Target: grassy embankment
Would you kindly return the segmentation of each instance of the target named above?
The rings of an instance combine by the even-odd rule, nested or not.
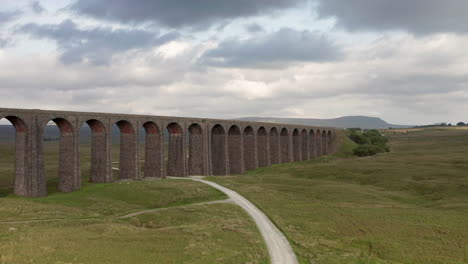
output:
[[[301,263],[398,263],[443,264],[468,262],[468,129],[426,129],[394,134],[390,133],[391,152],[371,157],[361,158],[351,157],[353,143],[346,139],[340,152],[331,157],[324,157],[311,161],[280,165],[256,170],[243,175],[220,178],[211,176],[211,180],[237,191],[255,203],[276,223],[292,243]]]
[[[44,198],[27,198],[17,197],[12,194],[14,150],[12,144],[2,143],[0,149],[0,263],[48,263],[178,263],[268,263],[267,252],[259,233],[247,214],[238,207],[232,204],[190,205],[195,203],[226,199],[225,195],[205,185],[196,182],[171,180],[127,182],[108,184],[91,184],[87,182],[89,178],[89,145],[81,145],[82,156],[83,188],[77,192],[65,194],[56,192],[57,174],[58,147],[56,142],[47,142],[45,147],[47,183],[49,196]],[[128,219],[118,219],[114,217],[154,208],[167,208],[160,211],[144,214]],[[4,223],[8,221],[36,220],[38,219],[63,219],[43,222]]]

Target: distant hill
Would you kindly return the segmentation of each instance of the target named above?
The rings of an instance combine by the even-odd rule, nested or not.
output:
[[[321,126],[326,126],[342,128],[350,128],[373,129],[398,128],[407,128],[413,126],[405,125],[398,125],[390,124],[380,118],[364,116],[347,116],[343,117],[329,119],[313,119],[309,118],[305,119],[301,118],[285,118],[263,117],[252,117],[236,118],[236,120],[251,121],[268,122],[281,123],[302,125]]]

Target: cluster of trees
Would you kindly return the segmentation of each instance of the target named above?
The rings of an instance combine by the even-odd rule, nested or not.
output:
[[[363,132],[359,130],[350,130],[349,134],[349,138],[359,145],[353,150],[354,155],[362,157],[367,156],[371,156],[375,155],[379,153],[389,152],[391,150],[387,144],[388,142],[388,138],[377,130],[367,130]]]
[[[443,122],[441,123],[437,123],[429,125],[415,126],[418,127],[447,127],[456,126],[450,123]],[[459,122],[455,125],[458,126],[468,126],[468,123],[463,122]]]

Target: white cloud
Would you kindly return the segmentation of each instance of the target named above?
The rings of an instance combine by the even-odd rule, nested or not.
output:
[[[368,115],[381,117],[392,123],[420,124],[444,121],[448,122],[467,121],[468,102],[468,54],[465,50],[468,45],[468,36],[451,33],[430,34],[423,36],[391,32],[371,37],[353,33],[340,32],[338,44],[342,48],[340,60],[325,60],[318,63],[300,56],[308,54],[310,46],[301,44],[299,53],[294,53],[292,58],[284,51],[295,38],[289,38],[288,45],[272,43],[276,41],[285,42],[281,34],[268,38],[273,33],[278,32],[279,28],[272,28],[267,24],[260,24],[264,30],[251,32],[246,35],[240,35],[234,49],[229,49],[227,53],[219,53],[233,62],[241,60],[245,62],[258,61],[257,51],[262,51],[261,65],[276,64],[278,52],[281,62],[293,59],[296,63],[279,63],[273,67],[259,67],[233,63],[226,67],[200,63],[200,57],[220,48],[224,44],[235,35],[221,33],[212,38],[206,33],[192,33],[159,46],[148,43],[145,48],[115,49],[105,65],[96,65],[82,60],[65,66],[61,61],[61,49],[49,41],[40,41],[40,45],[25,38],[13,36],[19,46],[0,49],[0,98],[9,98],[2,101],[2,107],[43,108],[52,109],[155,114],[166,115],[229,118],[248,116],[310,117],[327,118],[349,115]],[[313,34],[306,28],[292,28],[291,35],[300,37],[302,33]],[[147,27],[120,24],[121,28],[149,31]],[[86,31],[80,24],[87,19],[73,17],[77,24],[76,30]],[[245,48],[253,47],[249,40],[261,39],[260,44],[246,52]],[[59,20],[50,23],[54,24],[71,16],[61,12]],[[319,33],[334,42],[334,34]],[[103,47],[107,47],[106,38],[98,42]],[[90,23],[94,29],[99,21],[93,19]],[[48,11],[44,12],[50,15],[50,5],[44,4]],[[94,57],[93,53],[85,53],[86,57]],[[269,47],[281,47],[276,49],[262,50]],[[19,18],[29,24],[29,19]],[[105,24],[103,28],[115,28]],[[9,34],[7,30],[0,33]]]

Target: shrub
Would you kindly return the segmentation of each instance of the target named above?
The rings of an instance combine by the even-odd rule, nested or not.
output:
[[[354,131],[353,130],[349,136],[349,138],[359,145],[368,144],[370,143],[368,139],[361,133],[359,133]]]
[[[384,147],[379,145],[366,144],[364,145],[360,145],[353,150],[354,155],[361,157],[370,156],[377,155],[375,154],[386,152],[385,148]]]
[[[368,130],[363,133],[358,132],[352,130],[348,137],[359,145],[353,150],[354,155],[360,156],[360,157],[376,155],[376,154],[385,152],[389,152],[390,150],[387,144],[388,142],[388,138],[380,133],[378,130]]]
[[[369,130],[365,132],[364,131],[363,136],[369,140],[371,144],[376,145],[384,145],[388,143],[388,138],[383,135],[377,130]]]

